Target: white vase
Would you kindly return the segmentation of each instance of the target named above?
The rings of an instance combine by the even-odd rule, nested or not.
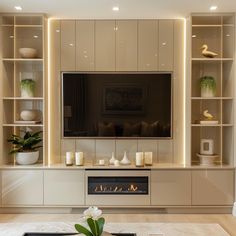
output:
[[[39,157],[39,151],[36,151],[32,152],[20,152],[16,153],[16,162],[21,165],[29,165],[34,164],[38,161]]]
[[[127,156],[127,154],[125,150],[123,158],[120,162],[120,164],[125,165],[130,165],[131,163]]]
[[[37,111],[35,110],[23,110],[22,112],[21,110],[20,116],[23,121],[34,121],[36,119],[37,115]]]
[[[201,88],[201,97],[214,97],[215,95],[214,91],[212,89],[206,88]]]

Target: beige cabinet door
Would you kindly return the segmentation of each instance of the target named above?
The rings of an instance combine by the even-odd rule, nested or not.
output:
[[[141,71],[157,71],[158,69],[158,20],[139,20],[138,23],[138,70]]]
[[[192,205],[232,205],[234,198],[233,199],[234,193],[234,175],[233,170],[193,170],[192,173]]]
[[[179,170],[154,170],[152,171],[151,172],[151,205],[162,205],[167,206],[176,205],[174,206],[181,205],[191,205],[191,171]]]
[[[44,173],[44,205],[75,205],[73,206],[80,205],[84,205],[85,192],[84,191],[85,186],[84,185],[84,171],[82,170],[45,170]]]
[[[93,20],[80,20],[76,21],[76,70],[79,71],[94,71],[94,26],[95,24]]]
[[[43,205],[43,170],[3,170],[2,173],[2,205],[17,205],[26,206],[33,205],[31,206],[38,205]]]
[[[61,23],[61,71],[75,71],[76,65],[76,49],[75,45],[76,41],[76,24],[75,20],[62,20]]]
[[[119,71],[137,71],[137,20],[118,20],[116,23],[116,70]]]
[[[173,57],[174,57],[173,53],[174,33],[174,21],[172,20],[159,20],[159,38],[158,42],[159,46],[159,71],[173,71]]]
[[[116,31],[115,25],[115,21],[113,20],[99,20],[95,21],[95,70],[98,71],[115,71],[115,29]]]

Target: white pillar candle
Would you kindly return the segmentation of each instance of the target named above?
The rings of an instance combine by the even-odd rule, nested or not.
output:
[[[66,152],[65,164],[68,166],[69,166],[73,165],[74,157],[74,153],[72,152]]]
[[[101,159],[100,161],[99,159],[99,165],[104,165],[105,164],[105,160]]]
[[[75,165],[80,166],[82,166],[84,162],[83,152],[76,152],[75,155]]]
[[[120,164],[119,160],[115,160],[114,162],[114,166],[119,166]]]
[[[144,161],[143,152],[136,152],[136,166],[140,167],[144,166]]]
[[[153,164],[153,153],[151,152],[145,152],[144,155],[144,159],[145,165],[150,166]]]

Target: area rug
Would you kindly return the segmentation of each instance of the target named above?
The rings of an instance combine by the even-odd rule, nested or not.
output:
[[[219,236],[230,236],[219,224],[190,223],[107,223],[105,226],[105,231],[112,233],[135,233],[139,236],[212,236],[210,235]],[[40,223],[6,223],[0,224],[0,236],[22,236],[26,232],[75,232],[74,227],[74,223],[70,222],[45,222]]]

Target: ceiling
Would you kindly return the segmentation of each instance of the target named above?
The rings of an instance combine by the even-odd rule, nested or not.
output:
[[[70,19],[74,18],[79,19],[115,19],[156,18],[182,18],[187,16],[192,12],[210,12],[209,7],[216,4],[219,8],[215,11],[224,12],[236,12],[236,0],[0,0],[0,12],[16,12],[13,6],[20,6],[24,9],[20,12],[27,13],[46,13],[49,17],[56,18],[66,18]],[[112,11],[112,6],[119,6],[120,11],[116,12]]]

